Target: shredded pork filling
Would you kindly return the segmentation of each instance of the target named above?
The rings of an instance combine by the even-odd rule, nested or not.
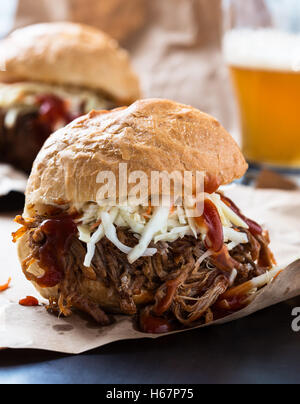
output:
[[[191,236],[186,236],[173,242],[150,243],[149,248],[154,248],[158,250],[154,256],[142,257],[130,265],[127,255],[115,246],[111,241],[104,237],[96,245],[95,253],[90,268],[85,267],[84,262],[87,251],[86,244],[73,235],[67,253],[63,259],[64,276],[59,285],[59,298],[50,298],[49,309],[58,311],[66,315],[71,314],[71,308],[75,307],[90,314],[99,324],[108,325],[112,319],[95,302],[82,294],[82,285],[85,278],[101,282],[117,296],[120,310],[130,315],[145,314],[174,321],[188,327],[201,323],[207,323],[238,308],[228,303],[227,313],[220,313],[217,303],[224,293],[230,289],[265,273],[271,269],[274,263],[272,254],[268,247],[269,239],[266,232],[255,236],[246,229],[240,228],[236,230],[247,234],[249,243],[239,245],[230,251],[225,249],[222,254],[209,254],[206,246],[202,239]],[[27,271],[29,263],[40,259],[39,254],[47,236],[42,231],[40,225],[46,219],[38,218],[29,225],[31,254],[22,266],[26,276],[30,278]],[[128,229],[120,227],[116,229],[118,238],[124,245],[134,248],[138,242],[135,234]],[[149,303],[139,308],[135,303],[134,296],[139,296],[143,291],[149,294]]]

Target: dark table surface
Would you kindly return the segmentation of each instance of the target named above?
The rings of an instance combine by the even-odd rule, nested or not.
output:
[[[0,352],[0,383],[44,384],[55,383],[109,383],[113,384],[124,383],[134,384],[157,383],[270,383],[300,383],[300,333],[292,332],[291,325],[293,318],[291,314],[293,307],[300,307],[300,298],[278,305],[231,324],[194,331],[155,340],[124,341],[112,344],[79,356],[69,356],[46,352],[27,350],[8,350]]]

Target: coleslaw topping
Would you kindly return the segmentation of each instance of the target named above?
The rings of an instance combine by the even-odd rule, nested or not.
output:
[[[140,206],[119,206],[113,207],[101,205],[94,203],[90,203],[75,207],[81,213],[81,217],[77,223],[81,241],[87,244],[87,252],[84,264],[87,268],[91,266],[95,252],[96,245],[102,238],[106,237],[120,250],[128,256],[128,262],[133,263],[142,257],[155,255],[158,250],[152,246],[160,242],[174,242],[187,236],[191,236],[200,239],[204,242],[207,236],[207,227],[198,225],[195,219],[187,216],[187,208],[183,207],[164,207],[152,208]],[[219,194],[205,194],[205,199],[210,199],[217,209],[222,223],[224,236],[224,243],[230,251],[240,244],[245,244],[249,242],[247,234],[238,230],[238,228],[249,229],[248,225],[232,210],[222,201]],[[134,234],[137,240],[137,245],[133,248],[126,246],[118,239],[117,230],[118,227],[127,228]]]

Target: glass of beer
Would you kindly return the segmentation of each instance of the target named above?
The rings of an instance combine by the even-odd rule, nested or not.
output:
[[[300,174],[300,0],[224,0],[225,24],[225,35],[223,44],[224,54],[232,76],[240,111],[243,151],[249,163],[255,166],[272,168]]]

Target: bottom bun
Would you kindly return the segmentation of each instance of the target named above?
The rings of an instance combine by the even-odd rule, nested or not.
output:
[[[80,285],[80,291],[81,297],[85,297],[88,298],[101,307],[104,311],[115,314],[129,314],[121,310],[118,297],[113,288],[108,288],[101,280],[95,280],[95,281],[85,278]],[[23,263],[30,254],[29,235],[25,234],[18,242],[18,254],[21,264]],[[59,298],[60,290],[59,285],[53,288],[42,288],[35,282],[31,282],[43,298],[48,300],[52,298],[57,299]],[[153,301],[153,295],[148,292],[149,291],[142,290],[141,294],[133,296],[134,303],[138,306],[147,305]],[[44,275],[44,271],[36,262],[31,265],[29,271],[37,277],[41,277]]]

